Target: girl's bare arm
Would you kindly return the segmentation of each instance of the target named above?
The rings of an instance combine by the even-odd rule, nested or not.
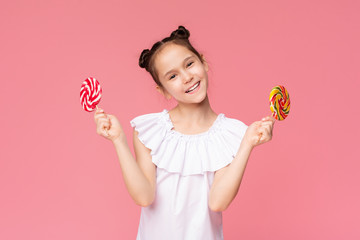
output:
[[[155,165],[151,161],[150,149],[146,148],[140,141],[138,137],[137,138],[138,133],[134,129],[133,140],[134,148],[136,156],[136,161],[132,154],[126,141],[122,141],[119,139],[115,139],[113,143],[115,147],[120,164],[125,184],[129,193],[137,205],[145,207],[151,204],[155,198],[156,178],[156,169]]]
[[[150,205],[153,201],[155,197],[156,177],[156,168],[151,160],[150,149],[146,148],[143,143],[140,142],[137,131],[134,130],[133,141],[136,158],[134,158],[128,145],[127,140],[121,125],[116,117],[109,114],[105,114],[102,109],[98,109],[94,116],[97,127],[97,133],[109,140],[111,140],[116,150],[120,164],[124,181],[130,195],[137,204],[144,207]]]
[[[235,157],[229,165],[217,171],[216,171],[213,183],[212,184],[209,195],[209,208],[213,211],[225,211],[237,194],[251,152],[254,147],[263,143],[270,141],[272,137],[272,131],[275,119],[267,117],[261,121],[255,122],[249,126],[241,143],[238,151]]]

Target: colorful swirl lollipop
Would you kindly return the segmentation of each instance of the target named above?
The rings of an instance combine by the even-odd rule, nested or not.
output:
[[[102,95],[102,89],[99,83],[95,78],[89,77],[82,84],[80,91],[80,102],[84,110],[90,112],[94,111],[101,99]]]
[[[279,85],[275,87],[274,87],[271,91],[269,99],[270,103],[270,108],[272,112],[272,116],[276,119],[279,120],[283,120],[288,116],[290,109],[290,99],[289,94],[285,88],[284,86]]]

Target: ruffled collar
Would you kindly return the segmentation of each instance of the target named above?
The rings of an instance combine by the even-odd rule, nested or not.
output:
[[[151,150],[152,162],[159,168],[164,169],[169,172],[176,173],[183,175],[202,174],[209,171],[213,172],[224,167],[230,163],[237,152],[247,127],[244,123],[236,119],[228,118],[222,113],[219,114],[211,127],[205,132],[192,135],[183,134],[174,130],[167,108],[161,112],[151,113],[139,116],[130,121],[131,124],[139,134],[138,137],[143,144]]]
[[[162,113],[161,116],[162,118],[165,122],[167,130],[172,134],[185,138],[195,138],[205,136],[211,134],[219,128],[221,123],[224,119],[225,118],[225,114],[221,113],[219,114],[211,126],[207,131],[201,133],[195,134],[184,134],[177,131],[173,129],[175,127],[174,126],[171,119],[169,114],[169,110],[165,109],[160,113]]]

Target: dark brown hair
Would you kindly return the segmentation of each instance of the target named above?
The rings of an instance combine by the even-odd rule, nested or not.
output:
[[[183,26],[179,26],[177,30],[173,31],[170,36],[163,39],[155,43],[150,50],[148,49],[144,49],[141,54],[139,60],[139,66],[146,69],[151,75],[154,80],[158,86],[163,87],[159,80],[157,71],[154,66],[154,61],[156,54],[165,44],[170,42],[185,47],[192,52],[199,58],[202,63],[204,61],[198,52],[191,44],[188,39],[191,33]]]

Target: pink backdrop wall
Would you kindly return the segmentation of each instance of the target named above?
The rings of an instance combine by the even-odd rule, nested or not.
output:
[[[246,170],[238,195],[232,204],[224,213],[224,239],[360,239],[359,135],[360,45],[360,1],[285,1],[188,1],[38,1],[2,1],[0,5],[0,47],[1,99],[0,204],[0,239],[60,239],[135,239],[141,208],[133,203],[125,188],[115,150],[110,142],[97,135],[92,113],[84,112],[79,102],[79,92],[82,81],[89,76],[97,77],[103,88],[103,97],[99,106],[120,119],[132,147],[132,130],[129,121],[137,115],[169,109],[173,106],[156,91],[151,76],[137,65],[140,52],[182,24],[191,31],[191,41],[206,57],[210,65],[210,100],[215,111],[240,120],[248,124],[269,114],[268,95],[271,88],[278,84],[286,85],[292,100],[290,116],[284,121],[275,124],[273,141],[254,150]]]

